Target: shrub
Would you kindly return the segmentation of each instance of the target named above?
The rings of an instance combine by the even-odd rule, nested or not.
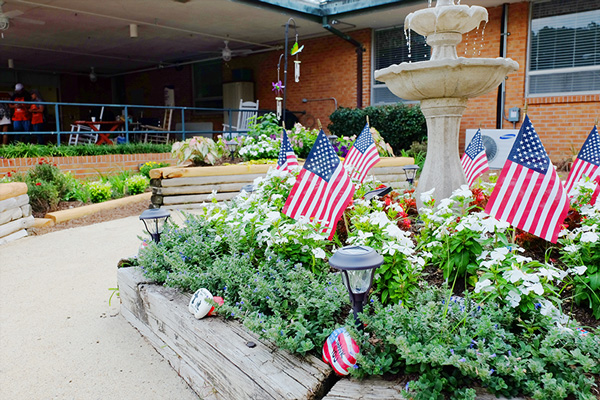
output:
[[[86,145],[68,146],[43,145],[19,143],[0,146],[0,157],[9,158],[42,157],[88,156],[93,155],[122,154],[168,153],[170,150],[170,145],[164,144],[136,143],[132,143],[109,146]]]
[[[29,170],[25,176],[25,181],[28,187],[28,193],[33,211],[38,212],[46,212],[55,208],[68,190],[68,183],[66,177],[57,166],[40,161],[40,163]]]
[[[127,191],[130,195],[134,195],[138,194],[143,193],[148,185],[148,181],[146,177],[142,175],[135,175],[126,179],[125,184],[126,182]]]
[[[90,195],[85,184],[78,180],[69,172],[65,173],[65,177],[67,184],[67,189],[62,198],[63,200],[68,201],[78,201],[86,203],[90,200]]]
[[[331,123],[328,128],[332,134],[339,136],[358,135],[364,127],[367,115],[369,117],[370,125],[378,130],[385,141],[390,144],[395,154],[400,154],[402,150],[407,150],[414,141],[421,141],[427,138],[427,132],[425,118],[421,112],[419,105],[408,105],[399,104],[397,105],[381,106],[377,107],[372,106],[361,109],[354,109],[341,107],[329,116]]]
[[[87,188],[90,194],[90,198],[92,202],[97,203],[109,200],[112,195],[112,187],[110,183],[106,182],[99,181],[95,181],[87,184]]]
[[[33,211],[38,212],[46,212],[56,208],[60,198],[56,186],[47,181],[31,182],[27,181],[28,189],[29,201]]]
[[[187,161],[191,161],[196,165],[214,165],[216,161],[224,155],[226,151],[222,142],[216,143],[211,138],[199,137],[195,137],[181,142],[177,142],[173,143],[171,151],[173,157],[178,159],[178,164],[181,165]]]

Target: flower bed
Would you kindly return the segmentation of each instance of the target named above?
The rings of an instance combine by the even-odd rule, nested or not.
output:
[[[360,346],[359,367],[349,372],[356,377],[394,375],[407,384],[408,395],[418,400],[449,393],[455,399],[474,398],[473,383],[485,386],[493,393],[507,396],[526,395],[537,399],[564,398],[593,399],[597,393],[593,383],[600,376],[600,346],[593,328],[583,327],[569,311],[575,307],[588,310],[587,325],[597,326],[598,274],[600,208],[587,206],[593,191],[581,184],[572,215],[558,245],[536,241],[481,212],[494,184],[485,184],[472,191],[464,187],[436,206],[430,199],[422,198],[426,205],[417,216],[411,192],[387,195],[384,199],[362,200],[362,196],[377,183],[366,183],[357,189],[352,206],[347,209],[331,242],[320,232],[319,221],[293,220],[280,213],[295,180],[295,173],[271,170],[252,194],[243,194],[229,202],[205,204],[200,216],[189,216],[184,227],[172,226],[163,234],[161,244],[147,246],[137,258],[148,279],[191,292],[203,286],[226,301],[217,311],[227,319],[238,319],[248,328],[288,351],[300,354],[319,354],[327,335],[343,324]],[[377,271],[369,303],[361,317],[366,326],[360,334],[354,327],[345,290],[339,275],[331,271],[326,260],[340,245],[369,245],[385,256],[385,262]]]

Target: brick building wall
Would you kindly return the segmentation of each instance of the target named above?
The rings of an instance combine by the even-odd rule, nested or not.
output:
[[[525,97],[527,61],[527,49],[529,29],[529,1],[509,4],[508,25],[507,57],[519,63],[519,71],[509,74],[506,85],[505,114],[508,114],[508,109],[514,107],[523,108],[527,102],[527,112],[547,152],[554,162],[566,159],[577,153],[588,135],[600,110],[600,94],[588,95],[542,97]],[[480,123],[482,128],[492,129],[496,128],[496,115],[497,91],[495,90],[478,98],[469,100],[467,109],[463,117],[460,130],[460,150],[464,151],[466,129],[476,129]],[[481,57],[499,57],[502,7],[488,8],[489,21],[485,29],[484,47],[481,51]],[[472,45],[466,44],[466,34],[458,50],[459,56],[472,56]],[[502,128],[511,129],[513,124],[505,120]],[[468,48],[467,55],[463,54],[466,46]],[[516,129],[520,128],[520,123],[516,123]]]
[[[306,46],[299,56],[301,63],[300,82],[294,83],[294,57],[289,57],[286,106],[287,110],[298,111],[305,110],[307,114],[301,121],[306,126],[317,127],[317,118],[325,129],[330,122],[328,117],[335,109],[333,100],[316,101],[303,103],[302,99],[320,99],[334,97],[340,106],[354,108],[357,104],[357,60],[355,46],[332,34],[326,36],[305,40],[299,38],[300,44]],[[277,81],[277,66],[281,52],[269,52],[246,57],[233,58],[224,68],[224,81],[231,80],[231,71],[238,68],[252,69],[255,85],[255,95],[260,101],[260,109],[276,109],[275,94],[272,90],[272,82]],[[363,54],[363,67],[362,71],[363,81],[363,107],[369,105],[371,81],[371,29],[366,29],[347,33],[351,37],[363,44],[366,50]],[[283,59],[280,70],[280,78],[283,83]]]

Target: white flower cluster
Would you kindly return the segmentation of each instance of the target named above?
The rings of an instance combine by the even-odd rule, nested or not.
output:
[[[242,158],[249,159],[272,158],[277,158],[279,152],[280,144],[279,139],[272,139],[266,135],[263,134],[256,138],[249,136],[244,138],[240,149],[238,153]]]

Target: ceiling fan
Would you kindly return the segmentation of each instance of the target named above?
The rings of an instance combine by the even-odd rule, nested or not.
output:
[[[6,2],[0,0],[0,30],[5,30],[9,28],[11,20],[15,20],[19,22],[40,25],[44,25],[45,21],[38,20],[22,17],[20,16],[24,14],[24,12],[20,10],[15,10],[6,12],[3,12],[2,7]]]
[[[253,53],[252,49],[233,49],[229,48],[230,40],[224,40],[224,47],[217,50],[213,50],[199,51],[196,53],[212,54],[220,56],[222,60],[226,62],[230,61],[232,57],[245,56]]]

